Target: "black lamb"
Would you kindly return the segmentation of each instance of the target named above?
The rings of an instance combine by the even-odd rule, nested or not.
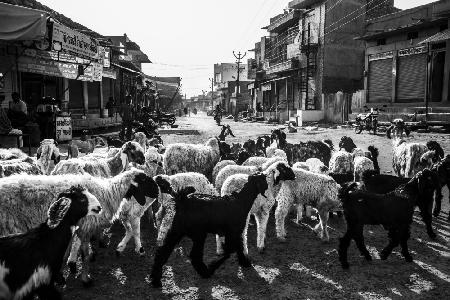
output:
[[[361,188],[369,192],[379,194],[386,194],[409,182],[411,178],[405,178],[382,174],[378,174],[376,170],[369,170],[363,173],[363,179]],[[426,199],[418,203],[418,205],[422,219],[426,226],[427,233],[431,239],[437,238],[432,226],[432,212],[434,192],[424,193],[421,196]],[[430,174],[434,182],[438,194],[441,189],[441,186],[437,172],[433,170]],[[437,202],[435,206],[438,206]]]
[[[440,214],[441,208],[442,199],[443,197],[441,188],[447,186],[450,190],[450,155],[447,155],[445,158],[433,166],[432,169],[436,173],[441,185],[439,189],[438,189],[436,193],[435,202],[436,204],[434,209],[433,214],[436,217]],[[448,221],[450,221],[450,210],[448,216]],[[449,203],[450,201],[450,194],[449,196]]]
[[[257,173],[248,177],[248,181],[239,193],[235,193],[222,197],[203,194],[189,194],[196,190],[191,187],[186,188],[175,194],[175,214],[170,228],[161,246],[157,248],[151,275],[153,287],[161,287],[162,267],[167,261],[174,248],[185,235],[194,241],[190,256],[192,265],[202,278],[209,278],[214,272],[232,253],[237,252],[238,262],[242,267],[251,267],[250,261],[243,251],[242,233],[244,229],[249,212],[256,198],[259,194],[263,195],[268,188],[266,177],[263,173]],[[207,267],[203,260],[204,243],[208,233],[225,236],[224,255]]]
[[[357,183],[352,183],[345,185],[340,191],[339,196],[343,203],[344,214],[347,225],[347,230],[344,236],[340,239],[338,251],[340,263],[345,270],[350,267],[347,259],[347,250],[352,239],[354,239],[359,250],[366,260],[370,261],[372,258],[364,243],[363,229],[364,225],[382,225],[388,231],[389,243],[381,252],[380,257],[383,261],[387,258],[394,248],[400,244],[402,248],[401,252],[407,262],[412,262],[412,257],[408,250],[407,242],[410,236],[410,227],[415,207],[429,207],[430,197],[423,196],[434,192],[436,188],[434,176],[432,171],[425,169],[417,174],[405,184],[391,192],[383,194],[379,194],[362,190],[354,189]]]
[[[60,272],[64,256],[73,234],[74,228],[80,219],[88,215],[100,214],[101,208],[97,198],[82,187],[71,187],[68,191],[61,193],[49,208],[47,221],[39,226],[25,233],[7,236],[0,238],[0,299],[33,299],[33,295],[38,295],[40,299],[61,299],[61,295],[55,287],[54,283],[61,280],[60,276],[62,276]]]

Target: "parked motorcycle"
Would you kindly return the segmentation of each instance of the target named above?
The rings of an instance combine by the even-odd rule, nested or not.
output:
[[[157,111],[149,116],[160,125],[164,123],[168,124],[169,125],[173,125],[176,121],[176,117],[174,113],[166,113],[159,111]]]
[[[370,134],[371,131],[376,136],[378,124],[378,113],[385,110],[378,108],[370,108],[370,109],[366,106],[364,106],[366,114],[360,114],[356,117],[355,122],[355,132],[356,134],[360,134],[363,130],[367,130]],[[387,106],[382,106],[385,107]]]

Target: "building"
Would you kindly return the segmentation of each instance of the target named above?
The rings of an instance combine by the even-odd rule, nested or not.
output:
[[[149,81],[151,85],[157,93],[148,98],[148,103],[145,104],[151,108],[151,109],[155,109],[159,108],[163,111],[171,110],[177,108],[181,105],[182,101],[182,97],[180,93],[181,83],[181,77],[158,77],[145,75],[145,79]]]
[[[419,113],[423,118],[426,105],[432,108],[433,112],[446,111],[444,107],[450,108],[449,86],[450,76],[450,33],[449,26],[450,0],[444,0],[368,20],[364,35],[359,38],[365,42],[365,72],[364,85],[365,97],[367,105],[372,107],[376,106],[387,105],[388,114],[393,117],[408,114]],[[430,113],[430,120],[438,120],[449,116]]]
[[[265,27],[269,35],[261,38],[259,42],[254,45],[255,57],[249,68],[250,76],[254,76],[254,82],[247,87],[252,91],[254,107],[267,119],[271,118],[281,122],[291,120],[301,123],[307,121],[319,121],[325,118],[324,101],[325,95],[335,93],[339,91],[350,93],[363,88],[364,53],[364,43],[353,38],[364,32],[366,18],[397,10],[393,6],[393,0],[295,0],[290,2],[284,12],[270,19],[269,25]]]
[[[120,124],[120,116],[109,117],[105,106],[109,99],[115,99],[116,104],[123,102],[124,97],[129,94],[136,98],[143,87],[141,64],[150,62],[147,56],[125,35],[117,37],[105,37],[71,20],[34,0],[0,0],[1,9],[0,24],[5,29],[0,37],[0,71],[2,75],[0,81],[0,95],[6,98],[5,107],[11,99],[11,92],[17,91],[27,104],[29,115],[33,116],[43,97],[48,96],[55,98],[60,105],[61,110],[71,114],[71,128],[75,130],[115,126]],[[22,18],[15,18],[18,14]]]
[[[214,65],[214,83],[215,89],[218,94],[217,101],[214,96],[213,107],[219,103],[227,114],[233,114],[233,115],[240,111],[247,109],[248,105],[251,105],[251,98],[247,88],[247,85],[251,82],[248,78],[248,65],[244,63],[241,64],[239,68],[239,91],[236,87],[238,86],[237,81],[238,67],[237,63],[221,63]]]

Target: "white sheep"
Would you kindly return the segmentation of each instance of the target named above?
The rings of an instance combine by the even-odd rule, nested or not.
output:
[[[113,177],[124,171],[128,166],[129,162],[136,162],[140,164],[145,163],[143,148],[136,142],[131,141],[124,144],[119,152],[114,157],[106,159],[82,159],[76,158],[63,161],[57,164],[51,175],[72,174],[80,174],[87,173],[99,177]]]
[[[346,174],[350,173],[353,174],[354,170],[354,165],[353,160],[354,158],[352,154],[346,151],[335,151],[334,153],[333,151],[329,164],[329,171],[330,173],[339,174]]]
[[[217,176],[221,169],[222,170],[225,166],[230,165],[237,165],[237,163],[235,161],[231,160],[221,160],[214,166],[212,174],[212,182],[214,185]]]
[[[161,245],[172,223],[174,214],[173,199],[170,193],[174,191],[176,192],[182,189],[190,186],[195,188],[197,194],[198,193],[218,196],[219,194],[214,187],[203,174],[192,172],[180,173],[172,175],[159,175],[154,178],[160,188],[158,199],[160,206],[155,216],[156,226],[158,229],[157,245]]]
[[[45,139],[40,142],[40,145],[37,150],[37,163],[44,175],[45,174],[49,174],[52,170],[52,160],[55,166],[60,162],[60,152],[56,142],[52,139]]]
[[[354,158],[354,181],[357,182],[362,180],[362,176],[365,171],[370,170],[374,170],[374,165],[372,160],[364,156],[358,156]]]
[[[265,194],[265,197],[258,195],[249,213],[244,231],[243,232],[243,239],[244,253],[248,255],[247,237],[247,233],[250,216],[252,213],[255,217],[257,228],[257,247],[259,252],[263,251],[265,246],[264,242],[265,240],[267,223],[269,218],[270,212],[275,202],[275,198],[283,180],[295,180],[295,176],[292,170],[287,163],[288,162],[280,161],[274,163],[263,172],[267,178],[268,188]],[[221,189],[221,196],[230,195],[234,192],[239,192],[248,181],[248,174],[235,174],[226,179]],[[216,236],[217,246],[217,254],[223,254],[222,244],[219,238]]]
[[[281,240],[285,240],[286,236],[285,225],[285,219],[290,209],[293,204],[297,205],[297,220],[299,223],[303,210],[303,205],[308,205],[317,209],[319,214],[320,222],[314,229],[315,233],[319,231],[319,235],[321,239],[329,240],[329,236],[327,226],[329,212],[337,208],[340,208],[341,204],[338,198],[338,191],[339,185],[329,176],[300,169],[293,169],[296,179],[292,181],[284,181],[276,198],[277,204],[275,215],[277,237]]]
[[[41,170],[38,166],[36,162],[33,158],[26,156],[28,157],[18,159],[14,159],[2,161],[0,161],[0,178],[22,173],[34,175],[39,175],[43,174]]]
[[[0,148],[0,161],[2,161],[14,159],[24,159],[28,157],[28,155],[21,150],[17,148],[11,148],[7,149],[3,148]]]
[[[266,149],[266,156],[269,158],[276,156],[277,156],[284,158],[287,162],[287,155],[285,151],[281,149],[278,149],[276,144],[274,144],[272,145]]]
[[[196,172],[201,173],[211,179],[214,166],[216,165],[220,158],[219,140],[215,137],[210,139],[204,144],[196,144],[176,143],[168,146],[164,154],[164,166],[166,174],[171,175],[178,173],[189,172]]]
[[[81,245],[83,261],[82,282],[90,283],[89,266],[89,245],[90,237],[95,234],[104,226],[108,226],[113,216],[116,212],[123,198],[127,198],[127,194],[137,190],[142,192],[142,197],[137,197],[141,203],[146,201],[141,198],[148,194],[147,190],[152,188],[151,183],[155,181],[139,170],[134,168],[111,178],[102,178],[94,177],[88,174],[80,175],[67,174],[63,175],[30,175],[24,174],[1,178],[0,183],[0,190],[4,192],[0,196],[0,236],[26,231],[45,221],[46,212],[53,200],[61,193],[74,185],[79,185],[89,190],[93,195],[97,197],[103,209],[103,213],[99,216],[92,216],[81,219],[77,232],[78,241],[73,243],[69,263],[75,264],[79,246]],[[152,194],[154,199],[158,194]]]
[[[310,171],[310,169],[309,165],[306,164],[306,162],[297,162],[293,164],[292,168],[298,168],[303,169],[309,171]]]
[[[229,166],[224,167],[218,174],[215,181],[215,187],[219,193],[226,179],[232,175],[237,174],[245,174],[250,175],[258,171],[262,171],[262,167],[252,166],[231,165],[227,165]]]
[[[316,158],[308,158],[305,163],[309,168],[309,170],[315,173],[322,174],[326,174],[328,170],[328,167],[324,165],[324,163],[320,160]]]

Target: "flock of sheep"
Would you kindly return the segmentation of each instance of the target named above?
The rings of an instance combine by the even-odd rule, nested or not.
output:
[[[381,175],[378,163],[378,149],[372,146],[365,151],[357,147],[349,137],[342,137],[337,150],[330,141],[312,141],[293,144],[287,142],[285,133],[281,129],[273,130],[271,134],[240,144],[228,144],[225,140],[227,135],[234,136],[229,126],[223,126],[220,135],[209,139],[203,144],[176,143],[165,147],[152,140],[147,140],[145,134],[135,133],[135,140],[124,143],[121,147],[90,147],[85,156],[61,160],[57,144],[52,140],[42,140],[36,159],[16,149],[0,149],[0,237],[0,276],[0,299],[31,299],[36,294],[42,299],[57,299],[61,297],[53,284],[63,282],[62,265],[65,258],[71,272],[76,272],[78,255],[82,258],[81,280],[86,286],[92,283],[89,265],[97,250],[95,241],[104,240],[103,231],[109,227],[114,219],[119,219],[125,229],[125,235],[116,248],[118,255],[123,252],[132,238],[139,256],[145,253],[140,236],[140,222],[146,210],[151,217],[154,208],[158,208],[153,220],[158,233],[156,254],[151,275],[153,287],[160,287],[163,266],[182,237],[187,236],[194,241],[190,256],[193,267],[203,277],[209,277],[231,254],[236,252],[239,264],[244,267],[252,266],[248,258],[247,230],[252,215],[256,223],[258,251],[264,252],[266,231],[270,214],[275,206],[275,225],[277,238],[281,241],[286,240],[285,219],[291,209],[296,208],[298,222],[312,207],[317,211],[319,221],[314,230],[322,240],[329,240],[327,221],[334,212],[345,216],[348,231],[340,240],[338,251],[342,268],[348,268],[347,249],[352,238],[366,259],[372,259],[364,244],[362,229],[365,224],[382,224],[389,232],[389,243],[380,255],[385,260],[395,246],[401,245],[405,260],[412,261],[407,246],[414,208],[418,206],[430,237],[434,238],[431,211],[434,203],[434,216],[439,214],[442,197],[441,188],[450,182],[450,156],[444,157],[444,152],[438,143],[431,141],[425,145],[407,142],[400,137],[393,138],[393,168],[397,176]],[[219,259],[207,266],[203,261],[203,247],[208,233],[215,234]],[[42,252],[41,257],[23,259],[21,255],[13,256],[14,251],[29,253],[47,247],[52,250]],[[70,154],[78,153],[74,143]],[[43,240],[36,244],[36,236]]]

